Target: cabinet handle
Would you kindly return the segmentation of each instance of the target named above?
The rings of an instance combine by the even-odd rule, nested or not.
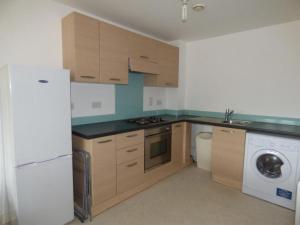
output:
[[[91,79],[95,79],[95,77],[91,76],[79,76],[82,78]]]
[[[127,165],[128,168],[136,166],[138,163],[139,162],[135,162]]]
[[[182,127],[182,125],[176,125],[175,127],[180,128],[178,127]]]
[[[140,58],[145,59],[149,59],[149,57],[147,56],[141,55]]]
[[[127,150],[128,153],[134,152],[138,150],[138,148],[133,149]]]
[[[165,85],[169,86],[173,84],[169,82],[167,82],[166,81]]]
[[[98,144],[107,143],[112,141],[112,139],[108,139],[110,140],[106,140],[97,142]]]
[[[223,132],[233,134],[235,132],[232,130],[221,130],[221,132]]]
[[[121,81],[121,79],[117,78],[111,78],[108,80],[115,81]]]
[[[130,138],[138,136],[138,134],[130,134],[132,135],[128,135],[125,137]]]

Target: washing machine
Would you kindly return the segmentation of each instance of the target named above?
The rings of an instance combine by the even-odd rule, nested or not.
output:
[[[300,170],[299,160],[300,152],[300,140],[296,139],[278,136],[273,136],[255,133],[247,133],[246,138],[246,143],[244,163],[243,193],[268,201],[293,210],[295,209],[296,201],[297,184],[299,180]]]

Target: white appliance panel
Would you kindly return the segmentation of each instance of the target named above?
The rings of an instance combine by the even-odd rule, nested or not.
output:
[[[290,138],[266,135],[251,133],[247,133],[244,167],[243,192],[250,195],[263,199],[290,209],[295,209],[296,191],[296,187],[299,180],[300,169],[299,165],[300,149],[300,140]],[[276,178],[269,178],[262,174],[258,169],[256,164],[258,157],[266,154],[270,154],[278,157],[284,163],[281,167],[281,176]]]
[[[14,129],[15,159],[15,166],[52,159],[59,156],[71,154],[71,128],[70,95],[70,83],[69,72],[65,70],[50,71],[39,69],[32,69],[20,67],[12,67],[10,85],[12,101],[13,125]]]
[[[62,225],[72,220],[74,212],[73,209],[73,194],[72,171],[72,156],[69,155],[42,163],[38,163],[24,166],[16,169],[16,175],[18,199],[18,221],[20,225]]]

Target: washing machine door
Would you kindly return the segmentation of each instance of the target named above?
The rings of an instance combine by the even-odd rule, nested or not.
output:
[[[286,157],[282,154],[276,151],[272,150],[261,150],[256,152],[252,159],[252,165],[262,179],[271,181],[272,182],[280,182],[284,180],[288,179],[291,173],[291,167],[290,163]]]

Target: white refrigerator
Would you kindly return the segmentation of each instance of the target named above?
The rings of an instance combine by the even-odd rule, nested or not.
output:
[[[69,71],[63,70],[39,69],[13,65],[8,65],[0,69],[0,112],[2,124],[2,140],[5,158],[5,163],[9,188],[9,198],[16,214],[17,224],[22,225],[62,225],[72,220],[74,215],[73,204],[72,150],[71,141],[70,83]]]

